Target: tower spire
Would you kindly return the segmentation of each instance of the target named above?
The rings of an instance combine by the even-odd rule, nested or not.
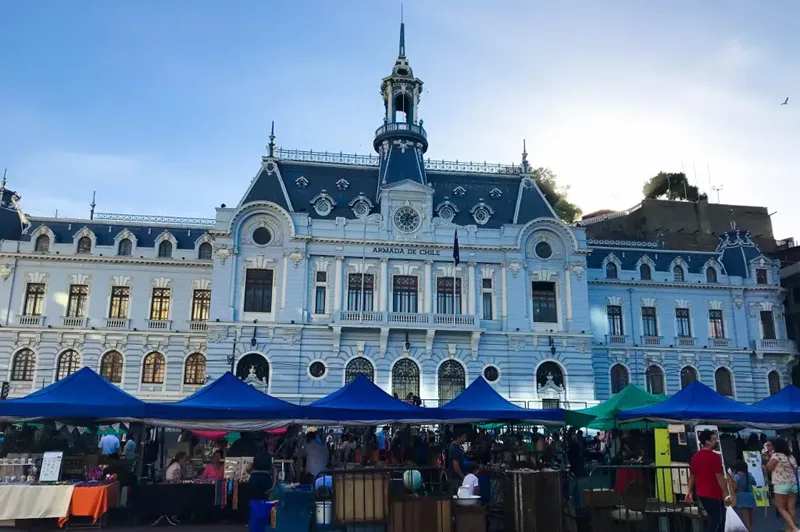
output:
[[[91,208],[90,213],[90,220],[94,220],[93,219],[95,213],[96,201],[96,191],[93,191],[93,196],[92,201],[90,205]]]
[[[7,169],[4,169],[3,178],[2,177],[2,182],[0,182],[0,205],[4,204],[3,203],[3,196],[4,198],[7,182]]]
[[[398,58],[405,58],[405,44],[404,27],[403,10],[403,6],[401,3],[401,17],[400,32],[399,47],[399,51]]]
[[[523,139],[522,165],[521,163],[521,165],[522,173],[527,174],[529,170],[529,163],[527,159],[528,153],[527,154],[526,143],[526,139]]]
[[[274,119],[271,124],[271,132],[269,138],[270,141],[268,145],[268,155],[270,158],[274,157],[274,153],[275,145],[274,141],[275,137],[274,132]]]

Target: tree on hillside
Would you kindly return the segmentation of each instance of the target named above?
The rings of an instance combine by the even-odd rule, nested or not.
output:
[[[533,170],[532,175],[541,192],[553,208],[557,215],[566,223],[571,223],[577,220],[580,216],[582,212],[578,206],[568,201],[567,197],[569,186],[558,187],[557,178],[553,171],[548,168],[541,167]]]
[[[645,182],[642,190],[645,199],[658,199],[663,198],[669,200],[683,200],[690,201],[707,200],[707,193],[700,193],[698,187],[690,184],[684,172],[675,173],[659,172],[657,175]]]

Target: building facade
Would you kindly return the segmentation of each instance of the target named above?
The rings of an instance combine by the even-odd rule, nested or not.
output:
[[[129,392],[150,400],[180,399],[228,370],[273,395],[304,403],[333,391],[361,373],[397,396],[418,395],[429,405],[452,398],[480,375],[511,400],[530,407],[583,407],[607,398],[630,381],[659,393],[673,393],[696,378],[739,400],[752,402],[787,384],[796,345],[787,339],[777,262],[764,256],[746,231],[731,226],[708,251],[671,249],[662,241],[587,240],[586,227],[606,219],[563,224],[538,188],[526,152],[517,166],[438,161],[427,158],[428,138],[419,115],[422,86],[406,58],[403,26],[396,64],[380,84],[386,115],[374,134],[375,156],[363,156],[280,150],[271,136],[267,153],[236,207],[219,206],[213,220],[100,214],[86,219],[26,218],[16,195],[3,183],[0,210],[0,379],[10,382],[11,396],[22,396],[88,365]],[[457,237],[459,261],[453,259]]]

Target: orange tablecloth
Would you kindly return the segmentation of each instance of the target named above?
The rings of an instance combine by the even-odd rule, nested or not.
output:
[[[67,517],[59,519],[59,526],[63,527],[71,515],[93,517],[93,524],[111,508],[117,507],[119,503],[120,493],[120,485],[118,481],[110,484],[101,486],[78,486],[74,488]]]

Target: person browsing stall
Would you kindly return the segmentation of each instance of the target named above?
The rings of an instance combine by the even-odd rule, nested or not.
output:
[[[185,452],[181,451],[176,453],[167,468],[165,474],[165,480],[172,483],[179,482],[185,479],[184,470],[189,465],[189,457]]]
[[[462,482],[461,487],[466,487],[470,489],[470,494],[474,496],[480,495],[479,480],[476,474],[479,468],[478,464],[474,462],[470,462],[466,464],[464,471],[467,473]]]
[[[206,465],[201,475],[200,480],[212,480],[210,481],[224,480],[224,462],[222,458],[222,452],[218,450],[213,452],[210,464]]]
[[[305,458],[305,471],[310,476],[309,483],[313,483],[314,479],[321,473],[327,469],[328,459],[328,451],[325,446],[320,443],[317,439],[317,433],[315,428],[312,427],[306,430],[305,444],[302,451],[302,457]]]
[[[456,433],[456,436],[449,446],[447,454],[447,468],[450,479],[451,491],[456,492],[466,476],[462,468],[464,463],[464,454],[462,446],[467,440],[467,436],[465,432],[461,431]]]
[[[111,455],[120,452],[121,447],[119,438],[115,435],[110,433],[103,436],[98,443],[98,447],[101,451],[101,455]]]
[[[123,448],[123,457],[127,460],[134,460],[136,457],[136,443],[133,437],[129,434],[127,437],[127,440]]]
[[[785,522],[787,532],[795,532],[799,530],[796,524],[796,496],[798,492],[797,473],[797,463],[791,452],[788,442],[782,438],[778,438],[772,441],[772,446],[767,448],[769,458],[766,465],[767,471],[771,473],[776,508]]]
[[[276,485],[277,477],[273,457],[267,450],[266,442],[261,442],[258,446],[257,452],[250,467],[249,473],[248,490],[251,500],[267,500],[269,495]]]
[[[726,513],[725,504],[725,493],[728,488],[723,470],[722,457],[714,450],[718,448],[718,435],[710,430],[705,430],[699,433],[699,443],[703,446],[692,458],[690,466],[690,475],[688,489],[686,495],[686,502],[693,502],[695,492],[708,516],[708,523],[707,532],[716,532],[724,530]],[[736,501],[730,501],[733,505]]]

